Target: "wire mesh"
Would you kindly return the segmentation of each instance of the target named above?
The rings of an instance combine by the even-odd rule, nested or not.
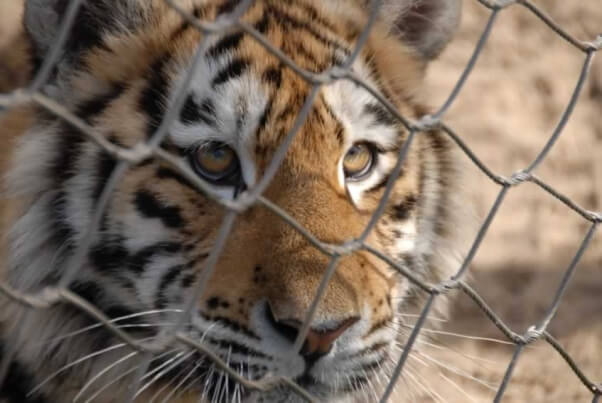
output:
[[[143,377],[154,355],[164,353],[176,342],[185,344],[213,361],[217,367],[246,388],[263,391],[284,385],[311,403],[318,400],[289,378],[270,375],[260,380],[246,379],[228,366],[226,362],[199,341],[191,339],[182,331],[214,270],[222,249],[239,214],[254,205],[263,205],[300,233],[315,247],[331,259],[291,352],[296,354],[301,347],[318,304],[341,256],[362,250],[385,262],[430,296],[425,303],[380,401],[385,402],[390,398],[412,348],[426,321],[436,299],[456,288],[467,295],[516,348],[494,399],[496,403],[502,399],[518,360],[527,345],[539,340],[549,343],[568,364],[576,376],[592,394],[593,402],[600,401],[602,386],[596,384],[583,372],[565,349],[547,331],[579,262],[602,220],[602,213],[584,209],[533,173],[557,141],[572,113],[587,77],[594,55],[602,46],[602,34],[590,42],[580,41],[569,34],[529,0],[476,0],[491,13],[469,61],[448,98],[436,112],[416,120],[407,119],[376,89],[356,76],[350,67],[361,51],[368,38],[382,2],[378,0],[371,2],[370,18],[350,55],[343,64],[320,73],[309,72],[297,65],[256,30],[240,19],[254,0],[243,0],[231,13],[220,16],[216,21],[201,21],[188,13],[172,0],[163,0],[204,35],[185,78],[176,91],[176,99],[150,140],[128,148],[111,143],[102,133],[41,92],[59,58],[78,11],[84,0],[74,0],[69,3],[60,32],[31,85],[8,94],[0,94],[0,107],[5,109],[32,102],[70,124],[89,140],[95,143],[118,162],[104,188],[97,204],[94,217],[68,263],[66,272],[55,287],[49,287],[36,294],[24,293],[0,282],[0,291],[13,302],[35,309],[47,309],[59,303],[70,304],[88,314],[142,357],[142,363],[135,372],[129,401],[135,401]],[[110,197],[129,168],[148,159],[155,159],[168,165],[205,194],[228,210],[199,281],[187,301],[179,324],[151,339],[136,339],[120,328],[96,307],[68,289],[68,285],[83,265],[102,217],[107,210]],[[249,35],[312,86],[292,128],[275,154],[263,177],[257,185],[234,200],[222,198],[211,186],[196,175],[183,160],[159,147],[182,107],[193,76],[206,50],[208,39],[229,29],[239,29]],[[350,80],[373,95],[410,133],[400,153],[379,205],[361,236],[340,244],[324,243],[305,229],[283,210],[262,195],[275,175],[289,147],[308,115],[321,87],[338,80]],[[509,177],[497,174],[487,167],[454,130],[442,120],[448,109],[457,98],[483,50],[499,14],[511,6],[525,8],[567,42],[584,54],[583,66],[572,94],[559,122],[544,147],[529,166]],[[440,284],[430,284],[420,279],[395,260],[365,243],[366,238],[383,213],[395,180],[415,137],[426,131],[439,129],[451,139],[481,171],[500,187],[499,193],[478,232],[466,257],[454,275]],[[522,334],[511,329],[464,279],[466,272],[509,190],[526,182],[531,182],[591,223],[588,231],[563,277],[543,318]],[[6,373],[14,352],[5,352],[0,370],[0,384]]]

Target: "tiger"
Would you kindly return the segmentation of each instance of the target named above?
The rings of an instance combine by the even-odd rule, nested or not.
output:
[[[65,287],[134,339],[148,343],[175,328],[207,350],[200,350],[177,340],[153,355],[136,350],[89,313],[69,303],[58,303],[44,309],[29,309],[2,294],[0,349],[5,366],[0,401],[10,403],[164,401],[187,402],[297,402],[305,399],[285,383],[259,389],[250,384],[267,379],[288,379],[320,402],[376,402],[385,388],[411,334],[410,313],[418,313],[429,295],[400,273],[400,267],[425,283],[436,284],[452,276],[461,261],[458,239],[461,182],[454,143],[436,127],[412,135],[397,115],[416,120],[430,113],[423,86],[427,68],[452,39],[461,18],[461,0],[383,0],[377,15],[371,0],[255,0],[248,3],[232,0],[128,0],[82,1],[42,92],[109,143],[125,149],[153,141],[169,110],[182,98],[159,149],[174,155],[183,170],[160,158],[145,158],[130,164],[110,194],[104,192],[119,164],[114,156],[70,121],[33,102],[9,108],[2,117],[2,282],[23,293],[35,295],[62,283],[104,197],[107,203],[89,247]],[[35,77],[58,38],[73,4],[65,0],[25,0],[22,37],[26,44],[28,76]],[[341,252],[298,351],[293,348],[331,259],[298,229],[302,228],[325,245],[348,245],[361,237],[388,190],[388,197],[362,247],[349,253]],[[230,211],[224,203],[241,200],[256,189],[295,125],[298,130],[261,196],[297,223],[293,226],[264,203],[252,203],[237,212],[218,255],[214,249]],[[318,88],[299,74],[299,69],[317,76],[346,69],[388,101],[384,104],[359,83],[345,78],[333,79]],[[213,258],[214,266],[185,321],[181,315]],[[195,22],[213,22],[223,29],[204,33]],[[432,309],[444,314],[449,304],[442,295]],[[372,24],[370,33],[349,64],[366,26]],[[314,89],[314,101],[303,120],[299,117]],[[400,171],[394,168],[406,145],[406,153]],[[263,36],[272,49],[259,42],[250,29]],[[228,23],[236,18],[250,28]]]

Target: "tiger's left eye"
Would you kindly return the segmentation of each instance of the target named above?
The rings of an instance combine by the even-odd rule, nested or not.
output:
[[[193,151],[190,156],[192,165],[196,172],[204,179],[216,185],[223,186],[234,186],[240,184],[241,176],[240,165],[237,154],[229,145],[219,142],[211,142],[200,146]]]
[[[344,157],[343,164],[343,169],[345,176],[349,180],[360,180],[370,173],[375,164],[376,158],[374,147],[367,143],[357,143],[352,146]]]

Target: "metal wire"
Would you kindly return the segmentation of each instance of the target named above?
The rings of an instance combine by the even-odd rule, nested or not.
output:
[[[494,399],[500,401],[511,379],[513,370],[526,345],[541,339],[550,344],[568,364],[578,378],[591,393],[593,402],[599,401],[602,391],[600,386],[590,380],[568,353],[546,330],[561,303],[563,294],[582,256],[602,220],[602,212],[587,211],[532,173],[544,159],[562,132],[573,111],[588,75],[594,55],[602,46],[602,35],[589,42],[580,41],[565,31],[540,9],[528,0],[475,0],[492,12],[468,63],[449,96],[437,112],[414,121],[403,116],[379,91],[357,77],[350,68],[366,43],[382,1],[373,1],[370,17],[353,50],[342,66],[336,66],[327,71],[316,73],[303,69],[272,44],[260,33],[240,19],[254,0],[243,0],[231,13],[221,16],[215,21],[200,21],[181,8],[172,0],[163,1],[203,34],[194,59],[183,82],[176,92],[176,100],[149,141],[129,148],[113,144],[101,133],[41,92],[58,61],[82,1],[77,0],[70,3],[56,41],[50,50],[31,86],[8,94],[0,94],[0,108],[9,108],[31,102],[63,120],[118,161],[102,193],[94,216],[57,286],[46,288],[37,294],[27,294],[0,282],[0,293],[13,302],[36,310],[48,309],[58,303],[67,303],[90,315],[122,342],[141,354],[141,364],[135,371],[129,401],[133,401],[153,355],[167,351],[176,342],[197,350],[240,384],[251,390],[266,391],[276,387],[287,387],[308,402],[318,400],[290,379],[269,375],[259,380],[249,380],[230,368],[224,360],[199,341],[191,339],[182,331],[214,270],[221,251],[239,213],[254,205],[261,205],[271,211],[296,230],[311,244],[331,259],[291,352],[296,355],[301,346],[321,298],[341,256],[362,250],[385,262],[429,295],[380,402],[387,402],[403,370],[404,365],[437,297],[456,289],[466,294],[516,348]],[[330,244],[321,241],[280,208],[262,195],[277,172],[291,143],[304,123],[322,86],[338,80],[350,80],[373,95],[410,132],[394,169],[399,172],[415,137],[428,130],[438,129],[449,137],[485,175],[500,187],[500,192],[482,225],[467,256],[453,276],[439,284],[429,284],[414,275],[392,258],[366,244],[365,240],[383,213],[397,175],[393,174],[387,184],[382,200],[362,235],[341,244]],[[111,196],[130,166],[152,158],[167,164],[190,182],[201,192],[228,209],[200,280],[188,298],[178,325],[162,333],[152,341],[136,339],[120,328],[98,309],[66,288],[84,263],[86,254],[91,246]],[[182,108],[190,82],[205,51],[208,38],[234,28],[246,33],[312,86],[292,128],[275,154],[263,177],[254,188],[235,200],[224,199],[207,183],[194,174],[180,158],[162,149],[160,145],[173,121]],[[487,42],[499,14],[510,6],[522,6],[566,41],[585,55],[582,69],[568,104],[547,143],[529,166],[509,177],[497,174],[487,167],[453,129],[441,120],[461,92]],[[560,201],[592,224],[565,273],[544,317],[523,334],[513,331],[464,280],[467,270],[510,188],[530,182]],[[0,385],[14,352],[6,353],[0,365]]]

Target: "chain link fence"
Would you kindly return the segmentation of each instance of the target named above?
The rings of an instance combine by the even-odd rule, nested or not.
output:
[[[461,290],[480,308],[507,339],[515,345],[514,353],[493,401],[501,401],[518,360],[526,346],[539,340],[549,343],[568,364],[574,373],[590,392],[594,403],[602,400],[602,385],[594,383],[547,330],[548,324],[553,319],[576,267],[602,221],[602,212],[587,211],[534,174],[560,136],[572,113],[587,77],[595,53],[602,48],[602,34],[590,42],[580,41],[565,31],[529,0],[476,0],[490,12],[488,21],[469,61],[447,100],[435,113],[413,120],[407,119],[377,90],[357,77],[350,67],[361,51],[376,20],[382,1],[376,0],[372,2],[369,20],[345,63],[318,74],[302,69],[241,18],[254,0],[242,0],[234,11],[213,21],[201,21],[186,12],[173,0],[163,0],[204,35],[187,73],[177,91],[175,101],[168,109],[159,127],[150,139],[131,148],[124,148],[110,142],[105,136],[42,92],[57,62],[83,0],[72,0],[67,7],[59,35],[29,87],[0,95],[0,108],[8,109],[26,103],[35,104],[75,127],[82,135],[102,148],[118,162],[102,192],[92,220],[83,239],[76,247],[58,284],[33,295],[23,293],[4,283],[0,283],[0,291],[13,302],[34,309],[47,309],[59,303],[70,304],[88,314],[142,357],[142,364],[135,371],[129,401],[133,401],[154,355],[164,352],[175,342],[183,343],[210,359],[223,371],[246,388],[262,391],[285,385],[309,402],[317,399],[291,379],[269,375],[260,381],[246,379],[229,367],[225,361],[197,340],[191,339],[182,331],[214,270],[222,250],[238,215],[255,204],[267,208],[299,232],[316,248],[329,257],[330,261],[293,347],[293,352],[299,352],[307,334],[312,318],[341,257],[362,250],[384,261],[429,295],[425,303],[380,401],[388,401],[403,370],[411,350],[426,321],[435,299],[453,290]],[[179,324],[150,341],[137,339],[122,330],[98,309],[67,288],[83,264],[114,190],[128,169],[148,159],[155,159],[170,166],[207,196],[223,206],[227,211],[220,228],[218,236],[195,288],[187,298]],[[249,35],[310,84],[312,88],[290,131],[275,154],[262,179],[251,189],[234,200],[223,200],[211,186],[198,177],[180,157],[171,154],[160,147],[184,103],[193,75],[207,48],[209,38],[229,29],[239,29]],[[277,172],[288,148],[306,119],[321,88],[337,80],[349,80],[366,90],[403,124],[409,133],[379,205],[361,236],[341,244],[323,243],[300,225],[282,209],[268,200],[262,195]],[[523,7],[584,55],[583,65],[567,107],[544,147],[530,165],[509,177],[499,175],[488,168],[453,129],[443,121],[444,115],[458,96],[475,65],[500,14],[508,7]],[[499,192],[477,234],[465,259],[452,277],[439,284],[425,283],[392,258],[366,244],[365,240],[383,213],[393,186],[415,137],[429,130],[440,130],[450,137],[480,170],[499,186]],[[514,331],[490,308],[485,300],[465,280],[465,275],[491,223],[509,191],[526,182],[531,182],[578,213],[590,226],[556,290],[549,290],[553,297],[545,316],[524,333]],[[0,366],[0,382],[6,376],[14,351],[7,351]]]

